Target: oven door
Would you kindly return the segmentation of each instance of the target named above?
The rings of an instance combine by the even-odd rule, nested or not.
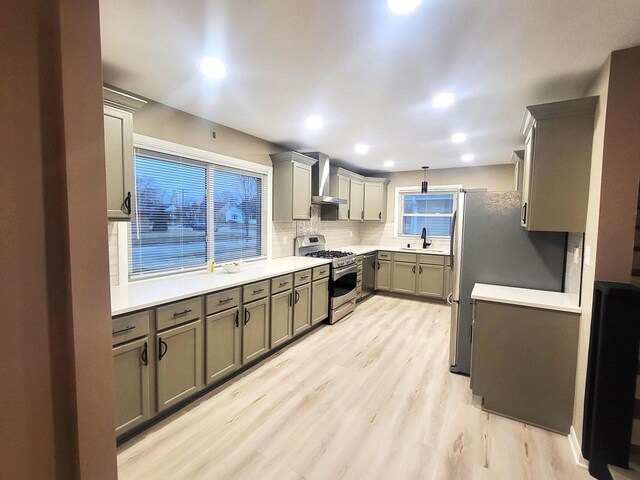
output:
[[[357,263],[349,266],[333,269],[332,268],[329,290],[331,302],[331,308],[334,309],[355,298],[357,282]]]

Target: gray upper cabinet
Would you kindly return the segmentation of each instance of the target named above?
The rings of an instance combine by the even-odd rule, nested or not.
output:
[[[350,179],[350,183],[349,206],[349,220],[353,220],[360,221],[363,219],[363,205],[364,185],[362,181],[354,179]]]
[[[312,283],[312,295],[311,324],[315,324],[324,320],[328,317],[329,295],[328,289],[329,279],[330,278],[326,277]]]
[[[311,188],[312,176],[311,167],[317,160],[297,152],[286,152],[270,155],[273,162],[273,221],[280,222],[286,222],[296,220],[309,220],[311,216]]]
[[[115,382],[116,434],[119,435],[142,423],[150,417],[149,372],[149,346],[146,337],[113,348],[113,355]]]
[[[364,183],[364,206],[363,221],[386,221],[386,210],[387,186],[389,182],[387,179],[383,178],[366,177]]]
[[[347,204],[342,204],[337,207],[337,213],[338,215],[337,220],[349,220],[349,204],[350,182],[350,178],[340,175],[336,175],[335,180],[331,182],[331,187],[333,191],[335,181],[336,188],[334,196],[338,198],[347,200]]]
[[[104,104],[104,127],[107,204],[107,215],[109,220],[116,221],[129,221],[133,216],[135,197],[133,162],[133,113],[147,102],[108,88],[103,88]]]
[[[157,409],[161,411],[187,398],[202,388],[202,322],[199,320],[194,322],[179,326],[156,334],[157,355]]]
[[[588,97],[571,100],[527,107],[522,129],[525,140],[522,187],[522,204],[521,225],[529,231],[585,232],[595,108],[599,97]]]
[[[294,289],[294,297],[293,301],[294,305],[293,316],[293,335],[296,335],[308,329],[311,325],[311,284],[309,283],[299,286]]]
[[[517,150],[513,152],[511,160],[514,165],[514,190],[522,194],[523,183],[524,165],[524,150]]]
[[[248,363],[260,357],[269,351],[270,315],[270,300],[269,297],[249,303],[244,306],[243,321],[243,344],[242,349],[243,363]]]
[[[241,366],[241,344],[240,309],[236,307],[225,311],[211,315],[206,318],[206,383],[210,384],[230,374]]]

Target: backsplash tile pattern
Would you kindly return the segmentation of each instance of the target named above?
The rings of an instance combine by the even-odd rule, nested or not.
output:
[[[108,237],[109,259],[110,283],[111,286],[115,286],[119,285],[119,271],[118,262],[119,258],[118,243],[118,226],[116,222],[108,222]]]
[[[422,247],[422,240],[418,237],[394,237],[394,221],[389,221],[384,223],[372,222],[363,222],[360,227],[360,243],[364,245],[383,245],[393,247],[406,247],[409,243],[413,249]],[[450,243],[448,238],[429,238],[432,242],[431,247],[435,249],[449,250]]]
[[[565,282],[564,291],[567,293],[578,296],[580,295],[583,258],[583,247],[584,235],[581,233],[569,233],[567,240],[567,250],[565,270]]]

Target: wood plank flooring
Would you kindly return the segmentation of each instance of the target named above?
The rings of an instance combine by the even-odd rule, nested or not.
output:
[[[590,479],[587,471],[575,466],[566,437],[484,412],[473,403],[468,379],[448,372],[449,309],[446,305],[376,295],[359,306],[351,317],[333,326],[324,326],[216,392],[208,395],[119,448],[118,461],[120,479],[263,479],[394,479]]]

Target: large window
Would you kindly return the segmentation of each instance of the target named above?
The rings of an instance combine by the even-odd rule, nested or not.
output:
[[[398,234],[406,236],[420,236],[423,228],[426,228],[428,237],[449,237],[454,209],[455,194],[451,192],[440,192],[436,191],[425,194],[414,192],[403,192],[399,194],[400,207],[398,227]]]
[[[129,277],[133,279],[153,275],[176,273],[205,267],[208,260],[220,262],[261,257],[265,255],[266,240],[263,235],[265,219],[263,213],[266,200],[264,175],[182,157],[136,148],[135,155],[136,204],[135,219],[131,224],[129,232]]]

